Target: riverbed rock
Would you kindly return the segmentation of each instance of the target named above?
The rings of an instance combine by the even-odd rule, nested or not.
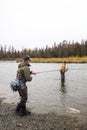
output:
[[[84,116],[80,114],[76,115],[77,114],[72,115],[74,114],[60,113],[59,114],[53,113],[44,114],[30,113],[32,114],[28,116],[24,116],[22,117],[15,114],[15,106],[11,104],[2,103],[2,105],[0,105],[0,130],[87,130],[87,116],[86,116],[87,114]]]

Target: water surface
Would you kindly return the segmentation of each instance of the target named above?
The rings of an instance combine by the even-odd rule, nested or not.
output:
[[[40,113],[53,112],[63,112],[67,110],[67,108],[74,108],[78,110],[83,113],[86,112],[87,112],[86,107],[87,109],[87,70],[86,68],[87,64],[67,64],[67,67],[70,69],[66,72],[65,77],[65,84],[63,87],[61,84],[60,75],[59,68],[60,70],[61,64],[59,63],[31,63],[31,70],[38,72],[49,71],[53,70],[57,70],[59,71],[56,71],[41,73],[35,76],[33,74],[33,79],[31,82],[27,83],[28,89],[28,100],[27,105],[32,111]],[[15,79],[18,63],[10,61],[11,62],[7,61],[3,62],[4,61],[0,61],[0,98],[5,98],[5,102],[16,104],[19,100],[19,94],[16,92],[13,93],[11,89],[10,88],[10,84],[11,80]]]

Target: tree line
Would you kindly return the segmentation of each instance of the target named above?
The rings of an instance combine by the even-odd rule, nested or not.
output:
[[[72,57],[80,56],[79,57],[87,56],[87,40],[83,41],[85,40],[82,40],[81,43],[72,41],[72,42],[64,40],[64,41],[61,42],[57,44],[55,41],[52,47],[49,47],[48,45],[44,48],[39,48],[29,49],[25,48],[20,51],[15,49],[13,46],[9,46],[8,49],[6,45],[3,45],[5,46],[0,45],[0,59],[9,58],[20,58],[24,56],[25,55],[30,55],[30,57],[35,58],[53,58],[51,57],[57,58]]]

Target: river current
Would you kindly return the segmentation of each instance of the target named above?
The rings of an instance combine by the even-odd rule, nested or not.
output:
[[[61,85],[60,74],[61,63],[31,63],[31,65],[30,69],[36,72],[43,72],[36,75],[32,75],[33,79],[31,82],[27,83],[28,89],[28,95],[27,108],[28,106],[31,110],[31,111],[39,113],[56,112],[60,112],[69,111],[70,113],[70,109],[73,110],[78,110],[83,113],[87,111],[86,109],[87,105],[87,64],[77,64],[71,63],[73,64],[67,64],[68,70],[65,74],[65,82],[64,86]],[[10,82],[14,79],[16,78],[16,73],[18,65],[18,63],[11,61],[0,61],[0,98],[4,99],[4,102],[15,104],[18,102],[20,97],[19,96],[18,92],[13,92],[10,87]]]

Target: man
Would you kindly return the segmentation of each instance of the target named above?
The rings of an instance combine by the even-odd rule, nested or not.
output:
[[[18,65],[17,75],[17,79],[18,79],[20,83],[20,87],[18,91],[21,98],[19,103],[18,104],[16,108],[16,113],[21,115],[22,116],[27,115],[32,113],[26,109],[26,104],[28,96],[26,82],[30,82],[32,79],[31,74],[37,75],[35,74],[37,73],[30,71],[29,65],[30,66],[29,62],[31,61],[30,57],[27,55],[25,56],[24,57],[23,62]]]
[[[65,72],[69,69],[66,69],[66,62],[63,62],[61,68],[60,73],[61,71],[61,83],[63,84],[65,81]]]

